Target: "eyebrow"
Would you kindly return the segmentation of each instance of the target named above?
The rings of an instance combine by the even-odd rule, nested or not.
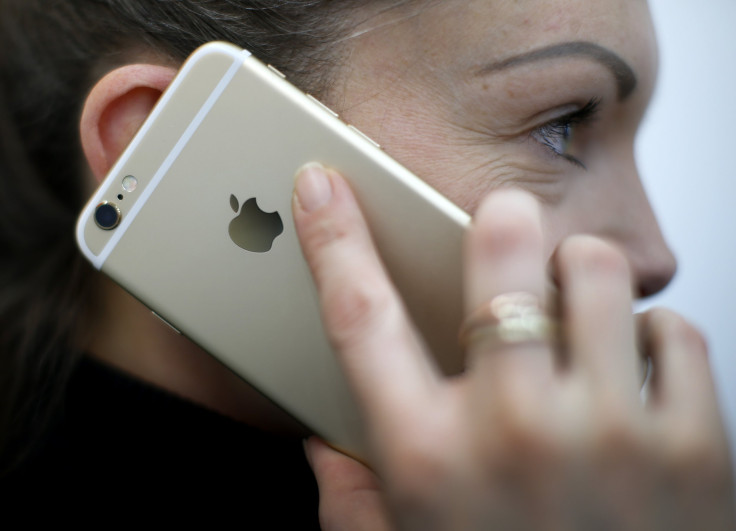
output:
[[[478,72],[480,76],[535,62],[560,58],[573,57],[584,57],[592,59],[607,68],[614,76],[618,89],[618,101],[625,101],[635,89],[637,84],[637,79],[633,70],[626,62],[613,52],[599,45],[584,41],[582,42],[572,42],[553,45],[515,56],[482,67]]]

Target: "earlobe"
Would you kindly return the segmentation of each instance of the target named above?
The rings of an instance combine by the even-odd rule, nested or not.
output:
[[[90,168],[97,181],[101,180],[125,148],[150,112],[162,93],[171,82],[176,73],[174,68],[156,65],[135,64],[121,67],[107,74],[93,88],[85,101],[80,124],[80,132],[82,147]]]

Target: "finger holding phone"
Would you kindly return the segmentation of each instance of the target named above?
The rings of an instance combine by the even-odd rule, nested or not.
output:
[[[631,276],[626,258],[614,245],[590,236],[572,236],[562,242],[553,259],[559,302],[551,300],[545,268],[539,207],[531,196],[517,191],[495,192],[482,203],[467,237],[465,269],[467,372],[447,380],[435,369],[380,263],[349,187],[337,173],[312,167],[297,178],[293,217],[321,299],[323,316],[329,336],[361,408],[370,437],[372,465],[378,477],[314,440],[306,446],[323,493],[321,512],[326,528],[369,521],[365,528],[395,525],[401,529],[591,529],[606,525],[619,529],[731,529],[735,522],[728,448],[701,336],[679,316],[664,310],[653,310],[635,321],[631,314]],[[639,343],[652,358],[653,370],[650,396],[644,403],[640,396]]]

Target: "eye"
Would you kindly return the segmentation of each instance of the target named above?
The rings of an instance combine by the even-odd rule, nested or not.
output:
[[[532,137],[536,140],[550,149],[557,155],[566,155],[572,139],[574,131],[574,124],[568,120],[556,120],[540,127],[532,132]]]
[[[556,155],[566,159],[572,163],[585,168],[584,164],[579,160],[568,153],[569,148],[573,141],[577,127],[591,122],[594,118],[600,104],[600,100],[596,99],[591,99],[585,106],[573,112],[553,120],[533,130],[530,135],[534,140],[546,147]]]

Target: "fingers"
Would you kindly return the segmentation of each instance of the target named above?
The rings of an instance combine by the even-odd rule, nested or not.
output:
[[[402,415],[397,415],[397,408],[405,408],[404,415],[412,415],[411,409],[431,395],[436,376],[410,323],[399,297],[393,288],[374,248],[366,225],[356,201],[347,184],[339,175],[316,164],[304,167],[297,177],[293,205],[294,220],[305,257],[310,267],[321,301],[324,326],[369,424],[382,435],[391,432]]]
[[[494,193],[483,202],[477,213],[467,240],[465,281],[466,311],[473,312],[482,305],[490,303],[499,295],[517,292],[529,293],[540,302],[545,312],[545,293],[546,281],[544,252],[539,207],[530,195],[514,190],[507,190]],[[540,372],[550,374],[553,364],[551,350],[544,342],[523,342],[519,344],[480,340],[469,346],[471,363],[489,364],[489,376],[508,377],[505,371],[519,369],[527,371],[530,363]],[[504,368],[491,367],[499,362]]]
[[[561,286],[562,312],[566,343],[572,371],[585,374],[599,391],[611,391],[613,396],[622,396],[638,400],[641,381],[640,357],[636,348],[635,328],[632,314],[631,275],[626,258],[616,247],[600,239],[589,236],[573,236],[563,242],[556,255],[556,268]]]
[[[682,317],[668,310],[654,309],[643,314],[640,319],[645,347],[653,362],[653,375],[651,383],[650,403],[653,413],[654,424],[661,442],[657,456],[666,468],[670,485],[690,485],[678,502],[690,508],[689,514],[697,514],[695,506],[705,507],[712,522],[721,521],[714,529],[734,529],[734,479],[728,439],[720,414],[718,400],[707,354],[706,344],[701,334]],[[684,520],[682,528],[702,527],[701,522]],[[726,508],[727,512],[720,512],[719,508]]]
[[[717,401],[714,384],[708,359],[706,343],[700,333],[684,319],[673,312],[663,309],[653,309],[640,316],[640,324],[644,345],[653,362],[652,397],[656,406],[672,408],[680,412],[691,411],[717,411]]]
[[[319,439],[313,437],[304,443],[306,455],[318,483],[320,504],[319,510],[321,527],[326,531],[353,530],[380,531],[390,529],[388,515],[384,505],[377,479],[371,471],[356,461],[330,448]]]
[[[528,312],[544,319],[546,310],[546,270],[539,205],[531,195],[517,190],[496,191],[485,199],[476,214],[473,225],[466,239],[465,294],[467,311],[474,312],[475,308],[492,308],[494,313],[486,314],[487,325],[481,324],[477,338],[468,345],[468,362],[470,385],[469,402],[474,420],[471,427],[473,444],[470,453],[497,463],[499,455],[506,455],[505,449],[538,446],[537,441],[549,440],[548,434],[555,432],[553,410],[556,399],[554,375],[555,369],[554,350],[545,337],[516,340],[495,336],[501,323],[505,324]],[[515,293],[531,294],[529,302],[524,302],[525,295],[518,297]],[[497,318],[508,310],[510,316]],[[495,304],[505,300],[501,308]],[[520,325],[528,316],[518,320]],[[484,327],[490,334],[485,336]]]

